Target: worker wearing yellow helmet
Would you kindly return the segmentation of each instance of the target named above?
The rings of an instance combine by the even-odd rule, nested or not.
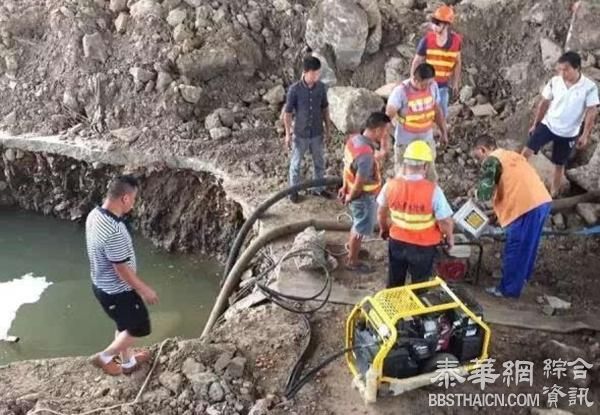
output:
[[[378,220],[381,238],[389,240],[389,267],[388,288],[405,285],[407,272],[411,274],[411,283],[426,281],[432,276],[434,261],[438,245],[445,240],[449,247],[454,246],[452,210],[441,188],[433,181],[426,179],[428,170],[433,160],[432,148],[423,140],[417,140],[409,144],[404,152],[402,168],[394,178],[387,181],[378,196]]]

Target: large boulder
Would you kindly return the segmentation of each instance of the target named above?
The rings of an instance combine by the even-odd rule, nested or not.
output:
[[[569,179],[587,191],[595,191],[600,190],[600,145],[598,145],[593,155],[588,164],[577,168],[568,170],[566,174]]]
[[[384,103],[383,99],[375,93],[364,88],[342,87],[333,87],[328,90],[329,107],[331,119],[337,129],[344,133],[357,132],[361,130],[369,115],[373,112],[382,110]]]
[[[574,50],[578,51],[585,50],[594,50],[600,48],[600,25],[598,25],[598,16],[600,16],[600,4],[596,1],[583,0],[577,2],[574,7],[575,10],[572,19],[565,46],[566,50]]]
[[[335,72],[329,63],[329,61],[324,54],[313,52],[312,55],[318,58],[321,62],[321,75],[320,80],[328,86],[330,87],[335,86],[337,82],[337,78]]]
[[[529,160],[530,164],[534,167],[547,188],[550,188],[553,180],[554,172],[554,166],[550,160],[542,153],[538,153],[538,154],[531,156]],[[566,188],[570,185],[568,181],[563,175],[563,179],[561,181],[561,188]]]
[[[228,39],[222,43],[210,42],[204,45],[201,49],[197,49],[182,55],[177,59],[176,64],[181,74],[192,79],[197,79],[201,81],[207,81],[224,74],[238,72],[250,77],[260,65],[262,61],[262,54],[261,50],[255,42],[250,38],[245,35],[238,39]]]
[[[540,46],[542,58],[542,61],[546,69],[552,69],[556,64],[558,60],[562,54],[562,48],[554,42],[546,37],[542,37],[540,40]]]
[[[360,6],[364,9],[367,14],[369,33],[366,43],[365,50],[366,54],[373,54],[379,51],[381,44],[383,34],[382,25],[382,15],[377,0],[359,0]]]
[[[354,0],[321,0],[311,9],[306,25],[306,41],[313,50],[321,50],[328,46],[332,47],[336,60],[336,67],[340,70],[355,70],[359,65],[366,48],[369,31],[369,21],[367,12]]]

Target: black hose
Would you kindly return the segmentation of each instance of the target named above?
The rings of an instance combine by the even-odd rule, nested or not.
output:
[[[223,274],[222,282],[231,270],[238,258],[240,250],[244,243],[248,234],[260,216],[272,206],[279,201],[292,194],[302,190],[326,186],[341,186],[343,180],[339,177],[326,177],[326,178],[307,181],[280,191],[276,193],[258,206],[256,210],[247,219],[238,233],[231,247],[225,266]]]

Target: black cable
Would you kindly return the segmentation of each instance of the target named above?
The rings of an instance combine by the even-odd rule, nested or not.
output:
[[[284,393],[287,400],[292,399],[303,386],[309,381],[322,369],[334,361],[338,358],[350,352],[371,347],[379,343],[371,343],[371,344],[355,346],[346,348],[331,355],[326,358],[320,363],[291,385],[286,385],[286,389]]]

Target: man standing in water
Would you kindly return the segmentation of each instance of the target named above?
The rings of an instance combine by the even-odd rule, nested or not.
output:
[[[86,242],[94,294],[109,317],[115,322],[117,329],[114,340],[108,347],[91,358],[91,363],[110,375],[129,374],[138,369],[141,364],[149,360],[150,356],[147,351],[133,352],[132,348],[137,338],[149,335],[151,331],[149,316],[144,302],[155,305],[158,301],[158,297],[154,290],[140,279],[136,272],[136,260],[131,237],[122,218],[133,209],[139,186],[137,179],[128,175],[116,177],[109,183],[107,196],[103,205],[92,210],[86,219]],[[121,360],[119,364],[115,359],[119,354]]]

